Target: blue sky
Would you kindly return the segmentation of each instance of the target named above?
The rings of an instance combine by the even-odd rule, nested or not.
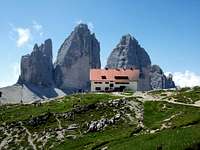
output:
[[[200,55],[200,1],[198,0],[150,0],[117,0],[58,0],[36,0],[32,1],[22,0],[2,0],[0,3],[0,72],[0,86],[10,85],[16,81],[19,73],[19,65],[21,56],[31,52],[34,43],[42,43],[46,38],[51,38],[53,42],[54,59],[60,46],[64,40],[70,33],[78,22],[88,23],[91,29],[95,34],[101,45],[101,57],[102,65],[104,66],[107,58],[111,51],[119,41],[122,35],[129,33],[133,35],[146,50],[149,54],[153,64],[159,64],[165,72],[172,72],[176,80],[182,84],[200,84],[200,71],[199,67],[200,61],[199,57]]]

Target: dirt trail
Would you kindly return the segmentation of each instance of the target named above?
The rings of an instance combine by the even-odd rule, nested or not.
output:
[[[61,123],[59,119],[56,117],[56,119],[58,123],[58,128],[61,129],[62,129]]]
[[[141,93],[143,92],[137,92],[133,95],[137,97],[142,97],[137,99],[139,99],[139,100],[143,102],[148,101],[162,101],[170,103],[177,104],[181,105],[188,106],[200,107],[200,101],[198,101],[194,104],[189,104],[178,102],[176,102],[172,100],[163,99],[163,97],[161,96],[153,96],[147,93],[148,92]]]

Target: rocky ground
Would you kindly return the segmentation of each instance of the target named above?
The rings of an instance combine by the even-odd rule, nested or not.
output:
[[[53,87],[49,87],[43,88],[45,87],[40,87],[33,85],[25,85],[15,84],[15,85],[2,88],[0,88],[0,90],[2,93],[2,97],[0,97],[0,104],[14,104],[23,102],[24,103],[30,103],[34,101],[42,100],[46,99],[45,100],[51,99],[53,97],[58,97],[66,95],[63,91],[57,88]]]
[[[68,96],[48,102],[23,105],[5,105],[0,107],[0,149],[59,149],[132,149],[185,149],[198,149],[200,142],[200,116],[199,99],[190,96],[195,94],[199,95],[200,88],[196,88],[192,89],[184,89],[179,91],[169,90],[161,90],[146,92],[102,94],[104,93],[88,94],[78,94]],[[184,95],[186,101],[180,101],[179,98]]]

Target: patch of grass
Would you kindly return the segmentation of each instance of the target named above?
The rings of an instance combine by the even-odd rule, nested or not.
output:
[[[133,96],[134,92],[123,92],[122,95],[127,96]]]
[[[172,128],[164,130],[160,132],[153,134],[145,134],[147,135],[140,134],[136,136],[130,134],[136,129],[136,125],[131,125],[125,121],[119,122],[118,124],[106,127],[105,130],[98,132],[83,134],[83,136],[73,141],[67,139],[62,143],[56,145],[54,149],[64,150],[65,149],[75,149],[79,150],[86,149],[100,149],[104,147],[108,147],[108,149],[118,150],[125,149],[130,150],[134,149],[139,150],[154,150],[162,147],[163,150],[173,149],[174,150],[181,150],[192,146],[199,143],[200,134],[199,133],[200,127],[200,123],[194,121],[200,120],[199,116],[200,112],[199,108],[192,107],[179,105],[160,101],[161,102],[146,102],[144,106],[145,112],[144,121],[145,125],[149,128],[160,127],[163,120],[168,118],[174,114],[182,112],[180,115],[172,119]],[[194,123],[192,126],[184,127],[188,125]]]
[[[4,122],[11,123],[9,122],[21,121],[25,120],[29,118],[34,117],[50,112],[63,112],[70,111],[73,107],[77,105],[79,106],[96,103],[99,102],[105,102],[114,99],[120,98],[119,96],[115,96],[110,94],[101,94],[89,93],[87,94],[78,94],[66,96],[65,98],[55,100],[45,103],[41,104],[41,106],[27,105],[15,105],[1,106],[0,109],[0,124]]]
[[[172,127],[178,127],[186,125],[193,122],[197,122],[200,121],[200,108],[190,106],[186,106],[177,104],[172,104],[167,102],[157,101],[159,102],[148,101],[144,103],[144,125],[149,128],[153,129],[160,128],[160,127],[163,122],[163,120],[170,118],[173,115],[177,115],[172,120]]]
[[[195,103],[195,102],[200,100],[200,87],[195,87],[192,89],[188,88],[184,88],[179,91],[177,91],[179,92],[172,97],[176,100],[175,101],[184,103],[191,104]]]
[[[99,132],[89,133],[85,134],[84,136],[77,139],[73,141],[66,139],[63,143],[56,145],[53,149],[59,150],[72,149],[80,150],[84,149],[88,149],[88,150],[92,149],[96,149],[101,148],[105,145],[115,140],[122,138],[129,137],[131,133],[134,129],[137,126],[130,125],[125,122],[119,122],[116,124],[105,128],[105,130]]]
[[[167,92],[164,90],[155,90],[147,92],[150,94],[155,95],[159,94],[160,95],[162,93]]]
[[[200,133],[196,131],[200,131],[200,125],[196,125],[189,128],[184,128],[172,129],[164,130],[164,131],[153,134],[141,135],[128,138],[121,139],[113,142],[107,145],[108,146],[110,150],[120,150],[124,149],[129,150],[154,150],[158,149],[167,150],[182,150],[191,147],[195,144],[196,144],[200,143]]]
[[[52,149],[57,150],[74,149],[78,150],[87,149],[85,150],[97,149],[101,149],[104,147],[108,147],[108,149],[119,150],[123,149],[132,150],[153,150],[157,149],[168,150],[179,150],[198,147],[200,140],[200,108],[170,103],[163,101],[147,101],[143,104],[134,97],[129,97],[125,99],[129,101],[134,101],[138,103],[138,106],[144,105],[144,122],[145,128],[142,130],[138,129],[137,122],[129,120],[128,116],[122,115],[121,119],[114,124],[110,124],[102,130],[98,132],[85,132],[89,122],[99,120],[102,118],[107,118],[109,119],[117,113],[124,111],[132,116],[134,121],[135,112],[130,110],[123,105],[114,107],[106,104],[110,100],[117,99],[122,97],[102,93],[100,94],[90,93],[88,94],[78,94],[67,96],[64,98],[48,102],[36,107],[33,105],[13,105],[2,107],[0,107],[0,126],[4,121],[8,123],[19,121],[25,122],[31,118],[50,113],[57,113],[57,117],[56,119],[52,114],[45,123],[34,127],[28,124],[23,125],[33,134],[37,132],[38,140],[41,136],[45,136],[47,132],[53,135],[47,142],[44,149],[51,149],[52,144],[54,145]],[[64,135],[72,135],[76,136],[76,140],[70,139],[65,137],[61,143],[56,137],[56,132],[58,128],[58,122],[60,122],[63,129],[65,129],[72,124],[77,124],[78,128],[71,131],[66,131]],[[84,106],[86,105],[99,103],[103,103],[95,107],[85,111],[75,113],[73,119],[60,116],[58,114],[71,111],[75,107]],[[27,140],[27,134],[23,131],[20,135],[21,142],[19,142],[20,146],[10,142],[9,149],[17,148],[18,149],[22,146],[28,149],[32,149]],[[170,129],[165,129],[161,131],[151,134],[143,132],[147,129],[155,129],[160,128],[164,121],[170,123]],[[3,131],[0,131],[0,140],[5,137]],[[35,142],[37,147],[41,146],[42,142]],[[200,88],[195,87],[195,91],[200,90]],[[165,120],[171,118],[169,121]]]

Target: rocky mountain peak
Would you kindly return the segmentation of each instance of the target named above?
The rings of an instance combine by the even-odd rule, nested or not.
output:
[[[34,45],[33,49],[33,53],[41,53],[41,54],[49,57],[53,57],[52,54],[52,40],[50,39],[46,39],[48,40],[45,40],[44,44],[42,43],[39,47],[37,43]]]
[[[89,72],[90,68],[99,68],[101,67],[100,58],[100,45],[94,34],[91,34],[91,33],[86,24],[80,24],[75,27],[75,28],[70,35],[63,43],[59,49],[56,61],[54,65],[55,70],[55,74],[54,74],[56,85],[60,88],[64,90],[73,89],[71,90],[78,89],[87,89],[89,86]]]
[[[137,40],[129,34],[125,34],[127,35],[123,35],[120,41],[119,45],[126,45],[124,46],[132,44],[134,41],[136,45],[137,44],[138,44]]]
[[[33,51],[38,51],[39,49],[38,44],[36,43],[33,48]]]
[[[127,35],[122,36],[121,40],[113,50],[108,58],[106,67],[109,68],[130,68],[132,67],[140,69],[140,78],[138,84],[138,90],[146,90],[157,89],[170,88],[174,88],[175,86],[173,81],[172,78],[167,78],[164,74],[161,68],[157,65],[152,65],[151,67],[151,61],[149,56],[145,49],[140,46],[138,42],[134,37],[129,34],[125,34]]]
[[[28,55],[22,56],[21,61],[21,74],[19,78],[18,83],[23,84],[32,84],[38,86],[43,86],[48,87],[53,85],[53,73],[52,54],[52,43],[51,39],[49,39],[39,46],[36,43],[34,46],[33,50],[30,55],[29,53]]]
[[[87,24],[80,23],[82,24],[78,24],[75,28],[74,31],[80,33],[90,33],[90,31]]]
[[[107,68],[120,68],[124,67],[127,68],[134,67],[141,68],[146,67],[151,65],[151,61],[149,56],[145,50],[139,45],[137,40],[129,34],[122,36],[121,40],[120,41],[117,45],[116,48],[114,48],[109,57],[107,63]]]
[[[156,65],[152,65],[151,68],[151,72],[155,72],[161,74],[163,74],[163,72],[161,68],[159,67],[161,66]]]

